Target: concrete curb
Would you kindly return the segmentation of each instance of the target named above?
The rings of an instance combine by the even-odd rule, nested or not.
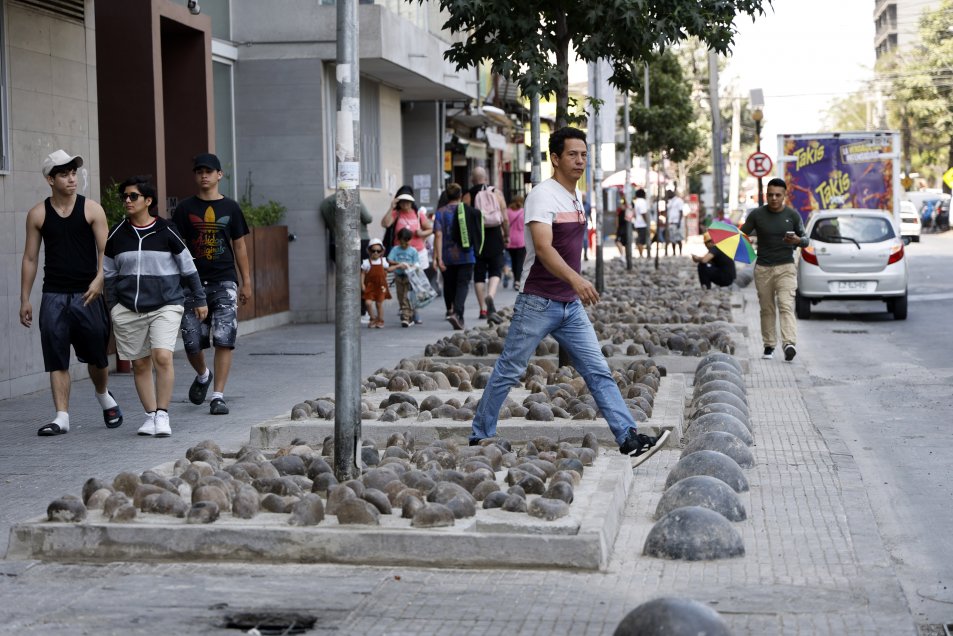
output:
[[[605,570],[623,518],[633,477],[629,458],[606,453],[586,469],[569,516],[551,523],[517,513],[479,509],[475,518],[460,520],[455,527],[428,530],[409,528],[410,521],[395,515],[381,515],[382,528],[363,526],[340,527],[331,515],[320,525],[306,528],[287,526],[287,515],[262,512],[251,521],[224,515],[212,525],[187,525],[184,520],[156,515],[143,515],[134,523],[114,524],[103,518],[100,511],[90,511],[87,522],[78,524],[50,523],[43,517],[13,526],[6,560],[19,560],[192,562],[223,561],[275,563],[327,563],[435,567],[515,567]]]

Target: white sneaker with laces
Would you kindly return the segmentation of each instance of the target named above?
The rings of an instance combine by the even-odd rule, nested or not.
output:
[[[157,411],[155,417],[155,437],[167,437],[171,436],[171,430],[168,412],[166,411]]]
[[[141,436],[154,436],[156,432],[155,412],[147,412],[145,420],[136,433]]]

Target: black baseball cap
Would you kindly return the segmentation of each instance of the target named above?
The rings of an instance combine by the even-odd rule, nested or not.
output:
[[[219,159],[215,154],[209,153],[202,153],[193,158],[193,171],[203,167],[206,168],[217,171],[222,171],[222,167]]]

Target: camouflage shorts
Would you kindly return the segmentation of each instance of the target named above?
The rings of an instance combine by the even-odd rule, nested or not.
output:
[[[205,288],[208,315],[204,321],[200,321],[192,310],[187,309],[182,317],[181,330],[185,350],[189,354],[194,354],[213,346],[234,349],[237,338],[238,327],[237,310],[238,288],[237,283],[229,281],[209,283]],[[192,298],[186,297],[186,308],[195,306]]]

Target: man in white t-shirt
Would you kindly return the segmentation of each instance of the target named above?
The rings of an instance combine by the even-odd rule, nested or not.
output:
[[[585,215],[575,187],[586,169],[587,149],[585,132],[565,126],[550,136],[549,147],[554,176],[532,189],[525,202],[525,225],[526,253],[523,278],[503,350],[495,366],[476,411],[469,440],[472,446],[495,436],[499,412],[511,388],[518,383],[540,341],[551,334],[569,356],[584,379],[596,403],[603,414],[623,454],[648,457],[663,444],[669,432],[658,438],[638,433],[635,422],[614,380],[584,306],[598,302],[600,296],[591,282],[580,275],[582,245],[586,232]]]
[[[635,242],[639,257],[642,257],[648,243],[649,219],[649,211],[646,197],[646,193],[644,189],[640,188],[635,191],[634,212],[634,217],[633,221],[636,234]]]
[[[678,250],[678,254],[682,256],[682,244],[683,238],[681,226],[682,226],[684,202],[677,192],[668,192],[669,197],[666,207],[666,215],[667,219],[666,236],[665,254],[668,255],[668,245],[671,244],[673,256],[675,255],[676,245]]]

